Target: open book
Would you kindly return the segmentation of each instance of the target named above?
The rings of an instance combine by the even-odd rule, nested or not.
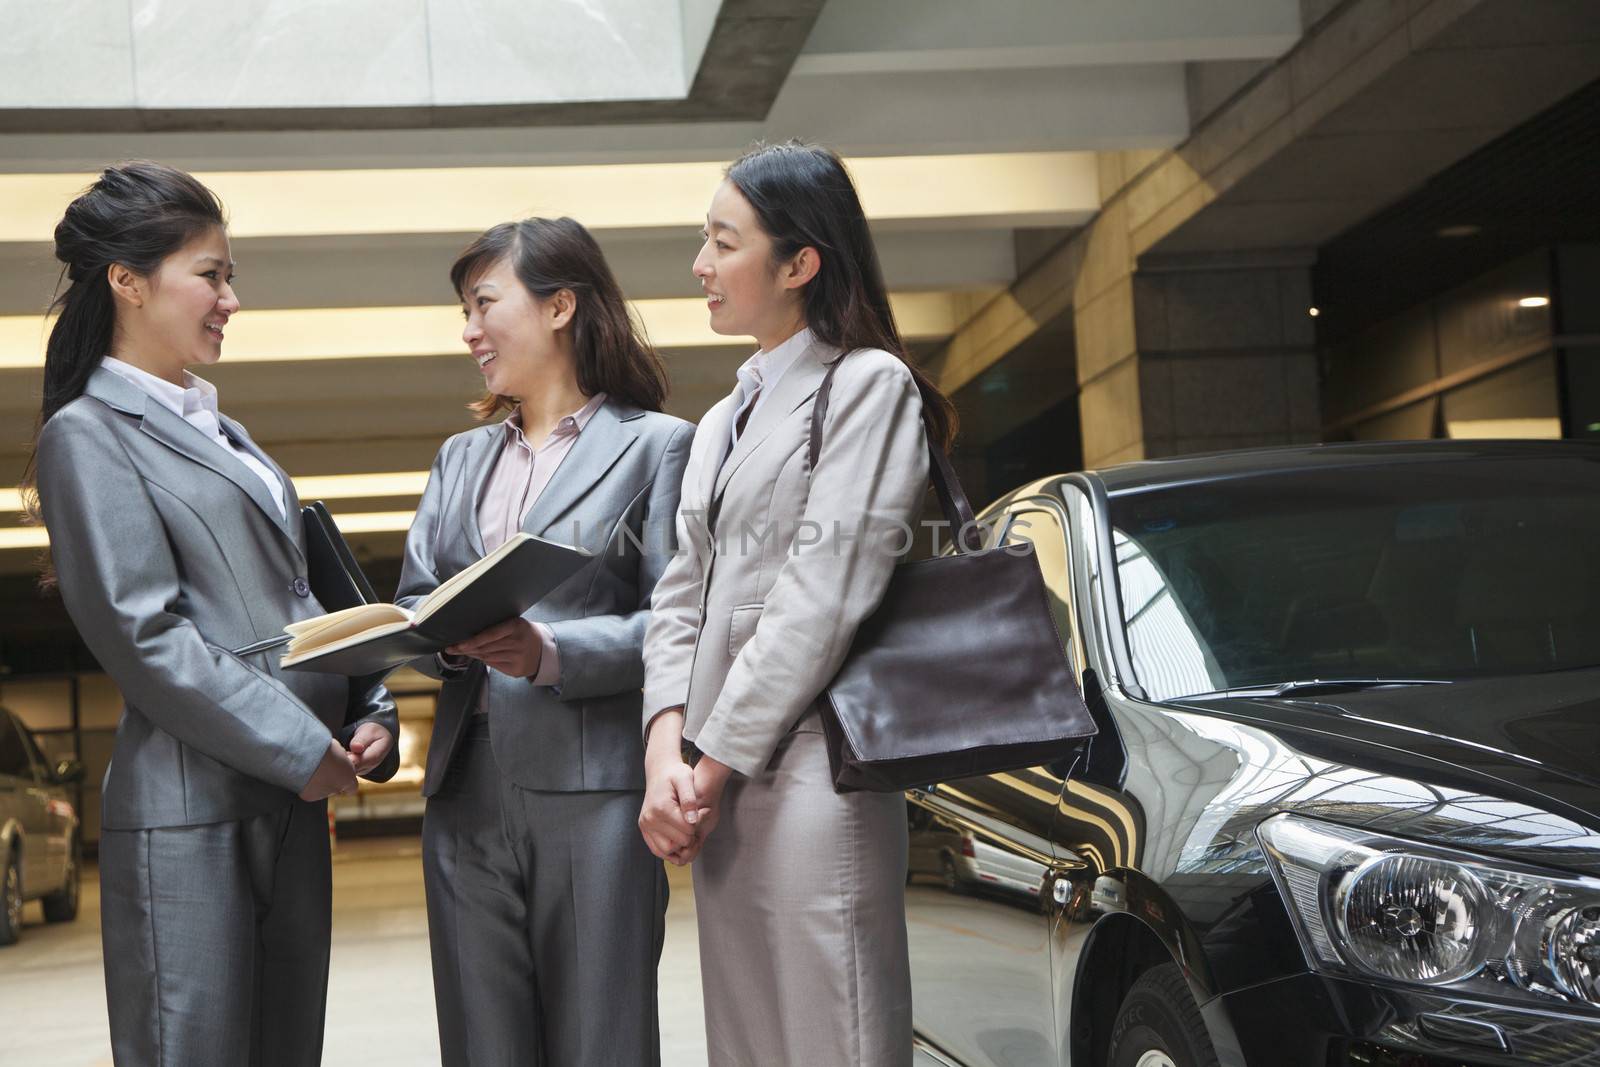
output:
[[[281,663],[282,668],[359,676],[379,672],[445,649],[496,624],[522,614],[577,571],[590,558],[587,552],[520,532],[492,552],[442,583],[410,611],[395,604],[364,604],[285,626],[290,639]]]

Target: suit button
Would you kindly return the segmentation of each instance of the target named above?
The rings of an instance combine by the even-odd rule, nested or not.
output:
[[[311,591],[308,581],[303,577],[297,576],[291,584],[291,588],[296,595],[302,598],[308,598]]]

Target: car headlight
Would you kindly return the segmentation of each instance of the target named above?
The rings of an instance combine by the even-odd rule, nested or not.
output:
[[[1393,982],[1600,1005],[1600,881],[1568,876],[1289,814],[1279,814],[1258,826],[1258,837],[1286,899],[1309,963],[1317,970],[1375,977]]]

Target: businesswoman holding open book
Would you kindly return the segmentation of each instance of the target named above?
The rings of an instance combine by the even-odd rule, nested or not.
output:
[[[299,505],[290,478],[217,408],[216,390],[186,368],[217,363],[237,301],[222,206],[213,194],[191,176],[151,162],[111,166],[69,206],[55,233],[55,250],[68,280],[47,345],[41,427],[35,446],[37,493],[61,594],[81,636],[127,700],[104,785],[99,859],[104,959],[114,1061],[121,1067],[190,1064],[314,1067],[321,1059],[329,952],[331,873],[324,797],[354,790],[357,774],[386,779],[397,765],[395,708],[386,691],[333,674],[280,672],[275,651],[243,657],[227,652],[275,635],[287,624],[323,613],[309,587]]]
[[[815,702],[844,660],[858,624],[877,607],[925,494],[929,439],[944,447],[955,421],[948,401],[905,359],[860,203],[839,157],[820,147],[790,143],[757,148],[733,164],[711,201],[703,244],[694,264],[717,333],[753,336],[761,349],[738,371],[736,388],[701,421],[687,468],[678,531],[686,550],[675,558],[657,586],[645,651],[648,788],[639,826],[658,855],[693,859],[708,1046],[713,1067],[788,1063],[910,1065],[910,989],[903,897],[907,844],[903,798],[887,793],[835,794]],[[831,400],[814,469],[808,453],[813,404],[832,367]],[[691,769],[679,752],[685,739],[699,756]]]
[[[407,541],[398,603],[408,606],[521,531],[582,548],[594,558],[527,612],[418,665],[444,676],[425,775],[424,871],[443,1064],[475,1067],[659,1063],[655,978],[667,901],[664,872],[635,829],[644,781],[640,717],[643,643],[652,591],[673,549],[673,521],[693,427],[659,412],[666,390],[665,370],[632,326],[617,283],[590,233],[572,219],[531,219],[492,227],[462,253],[450,273],[467,318],[463,338],[484,379],[487,396],[473,407],[482,419],[509,408],[509,417],[449,438],[439,452]]]

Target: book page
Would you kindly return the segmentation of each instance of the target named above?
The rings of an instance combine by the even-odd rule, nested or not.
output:
[[[281,659],[280,666],[285,667],[324,654],[408,629],[411,623],[409,618],[402,618],[389,623],[366,627],[350,632],[339,626],[339,635],[329,635],[329,628],[319,632],[310,645],[290,643],[289,650]],[[397,611],[403,610],[390,605],[369,605],[366,607],[389,607]]]
[[[414,616],[415,623],[420,624],[446,603],[463,588],[524,542],[534,539],[530,535],[519,531],[495,550],[443,582],[417,605]]]
[[[404,609],[392,604],[375,604],[358,606],[286,626],[285,630],[292,635],[284,659],[300,657],[312,651],[325,650],[329,645],[353,636],[364,637],[371,632],[390,632],[410,625],[412,615]]]
[[[352,607],[302,620],[292,622],[284,626],[283,631],[295,638],[299,638],[327,626],[336,624],[367,610],[372,607],[389,605],[357,605]]]

